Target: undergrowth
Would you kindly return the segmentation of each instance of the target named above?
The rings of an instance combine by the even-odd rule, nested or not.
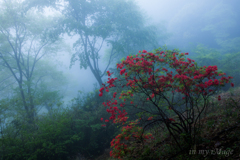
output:
[[[197,143],[191,149],[181,151],[176,145],[172,137],[170,137],[166,129],[163,124],[156,125],[148,130],[147,132],[152,133],[155,139],[148,143],[144,150],[142,150],[143,146],[132,143],[134,145],[136,152],[137,153],[141,152],[141,158],[138,154],[134,154],[129,157],[125,157],[122,159],[131,160],[131,159],[146,160],[170,159],[177,160],[191,160],[202,159],[206,160],[217,159],[236,159],[240,158],[240,116],[240,88],[237,88],[220,94],[222,100],[218,102],[217,97],[219,94],[210,97],[210,102],[208,106],[201,119],[201,124],[202,124],[200,133],[198,133],[197,138]],[[108,156],[110,149],[103,155],[96,159],[99,160],[115,160]],[[180,140],[185,136],[183,134],[178,136]],[[180,141],[183,148],[185,145],[184,141]]]

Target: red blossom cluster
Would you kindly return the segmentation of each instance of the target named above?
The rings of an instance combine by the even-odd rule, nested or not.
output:
[[[135,57],[129,56],[119,64],[118,63],[116,67],[120,69],[120,75],[125,76],[126,83],[122,85],[122,87],[126,86],[136,90],[140,86],[146,89],[151,90],[151,94],[149,96],[146,100],[151,100],[157,96],[158,96],[160,92],[168,91],[172,88],[172,92],[179,92],[187,95],[181,99],[187,99],[190,95],[199,94],[205,96],[214,91],[207,88],[221,86],[225,83],[229,83],[229,80],[234,77],[223,77],[219,80],[214,77],[226,75],[223,73],[217,73],[217,66],[205,66],[198,69],[194,64],[195,61],[188,58],[185,62],[183,56],[189,53],[182,54],[176,53],[169,54],[168,52],[156,51],[156,53],[150,53],[145,50],[143,50],[140,59],[137,54]],[[127,120],[126,114],[128,113],[124,110],[122,111],[117,107],[118,103],[120,107],[124,107],[125,103],[119,103],[115,100],[113,101],[109,101],[103,103],[104,106],[108,106],[107,112],[111,113],[111,117],[108,119],[113,121],[113,123],[120,123],[125,124]],[[162,71],[166,72],[166,76],[164,75],[159,75],[159,69],[153,69],[153,63],[168,64],[171,68],[175,69],[177,74],[173,76],[173,71],[169,72],[166,68],[162,68]],[[117,152],[120,148],[127,151],[126,145],[120,143],[120,139],[121,135],[118,135],[112,142],[116,148],[115,152],[115,156],[119,157],[120,152]],[[107,84],[108,82],[109,86],[107,87],[103,87],[99,90],[100,92],[99,96],[103,96],[103,90],[109,91],[108,89],[116,86],[113,84],[118,78],[108,78]],[[131,75],[126,72],[126,68],[131,73],[136,73],[140,76],[141,74],[150,75],[146,82],[139,77],[138,80],[135,76],[132,81],[129,77]],[[130,92],[126,93],[121,93],[118,99],[124,99],[125,102],[127,100],[122,97],[127,96],[134,95]],[[113,98],[116,98],[117,92],[113,92]],[[127,128],[123,128],[126,130],[131,130],[132,126]],[[203,83],[202,80],[207,78],[209,80]],[[107,71],[108,76],[111,76],[111,72]],[[174,122],[175,120],[171,118],[167,119]],[[217,100],[221,100],[220,95]],[[150,116],[148,120],[153,120]],[[232,88],[234,85],[232,82],[231,84]],[[133,100],[129,103],[133,104]],[[178,60],[176,56],[179,56]],[[109,122],[106,119],[105,122]],[[210,79],[213,77],[214,80]],[[102,122],[104,120],[101,118]]]
[[[129,125],[122,127],[121,132],[121,134],[117,135],[111,142],[111,147],[115,150],[111,151],[110,152],[110,156],[114,158],[122,159],[122,157],[131,153],[132,151],[132,149],[128,148],[128,144],[121,141],[124,140],[128,141],[130,138],[131,136],[134,140],[135,138],[135,142],[140,141],[142,140],[140,139],[145,139],[142,141],[146,143],[149,138],[153,139],[155,138],[151,135],[153,134],[141,134],[142,132],[142,127],[136,127],[135,125],[140,122],[136,122],[139,121],[137,120],[134,122],[130,122]]]

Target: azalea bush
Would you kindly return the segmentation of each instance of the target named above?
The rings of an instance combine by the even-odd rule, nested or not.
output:
[[[118,135],[112,143],[113,151],[111,152],[111,156],[121,158],[132,151],[129,147],[127,143],[121,143],[123,137],[126,138],[136,137],[136,130],[141,134],[137,136],[137,141],[144,142],[146,140],[145,130],[148,126],[158,122],[163,123],[171,136],[175,141],[180,150],[189,149],[196,144],[196,134],[201,130],[200,123],[201,115],[208,105],[208,98],[215,93],[221,87],[230,82],[231,76],[225,77],[225,73],[219,72],[217,66],[199,67],[195,61],[186,57],[188,53],[180,53],[176,50],[166,50],[162,51],[160,47],[153,52],[148,52],[144,50],[138,54],[130,56],[117,65],[117,69],[120,69],[121,79],[115,78],[110,78],[113,73],[107,72],[109,77],[107,83],[99,90],[100,92],[99,96],[103,96],[104,91],[109,92],[109,88],[116,89],[111,100],[103,103],[104,106],[107,107],[106,111],[112,114],[110,118],[104,121],[120,124],[122,125],[127,124],[128,114],[125,108],[127,106],[131,106],[139,109],[139,113],[137,114],[145,124],[141,123],[143,128],[137,128],[140,126],[125,126],[124,130],[130,131],[124,135],[122,134]],[[182,146],[180,143],[180,137],[182,137],[186,146]],[[119,93],[118,90],[119,86],[126,89]],[[217,100],[221,100],[220,95]],[[141,105],[143,104],[152,104],[150,105]],[[233,88],[233,83],[230,84]],[[199,104],[204,104],[200,106]]]

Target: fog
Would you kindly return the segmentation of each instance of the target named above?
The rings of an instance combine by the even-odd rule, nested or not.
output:
[[[236,51],[239,51],[239,42],[240,30],[238,29],[240,25],[239,18],[240,12],[237,7],[240,3],[238,0],[227,1],[225,0],[220,1],[216,0],[209,1],[205,0],[180,0],[137,0],[135,1],[138,5],[147,22],[155,25],[165,32],[163,33],[167,35],[166,39],[160,41],[159,47],[166,44],[169,48],[177,48],[184,52],[190,52],[190,54],[195,54],[186,49],[199,45],[197,44],[203,44],[208,47],[213,48],[220,48],[224,41],[232,41]],[[89,68],[85,70],[79,68],[79,64],[78,62],[67,72],[74,76],[70,79],[77,82],[71,90],[76,94],[78,89],[87,92],[92,91],[93,87],[93,84],[97,82],[94,77]],[[69,61],[70,57],[62,57],[63,61],[66,66],[69,66],[70,62]],[[70,37],[67,43],[71,46],[74,41]],[[103,69],[107,64],[102,61],[101,61]],[[104,49],[103,47],[101,56],[104,56]],[[229,45],[226,49],[231,47]],[[68,42],[72,41],[72,43]]]
[[[52,110],[59,108],[64,109],[78,106],[74,103],[76,99],[84,101],[88,108],[90,103],[98,107],[102,98],[78,98],[80,91],[85,97],[89,93],[99,94],[100,83],[106,83],[108,77],[106,71],[114,71],[113,77],[119,76],[120,70],[116,71],[116,64],[129,55],[136,55],[139,51],[146,50],[150,52],[155,49],[165,46],[169,49],[179,49],[180,53],[189,52],[189,58],[194,59],[201,66],[212,66],[217,65],[219,70],[233,77],[232,81],[238,88],[240,84],[240,69],[239,65],[240,57],[240,0],[234,0],[121,0],[103,0],[98,1],[88,0],[84,1],[76,0],[55,0],[51,1],[24,0],[20,1],[16,0],[0,0],[0,116],[0,124],[4,127],[19,115],[25,115],[29,124],[38,115],[45,113],[52,117]],[[222,88],[226,91],[230,90],[230,84]],[[1,119],[5,119],[4,123]]]
[[[240,12],[237,7],[240,3],[238,0],[227,1],[223,0],[222,1],[216,0],[209,1],[205,0],[180,0],[137,0],[133,2],[138,5],[138,9],[142,15],[146,25],[152,25],[156,27],[158,35],[158,47],[165,45],[170,49],[178,48],[183,52],[189,52],[190,56],[195,54],[193,49],[200,45],[222,51],[225,53],[235,52],[239,51],[240,34],[239,27],[240,26],[239,17]],[[64,84],[62,93],[66,104],[72,99],[77,96],[78,91],[82,91],[85,93],[93,91],[95,83],[97,86],[97,81],[89,67],[80,69],[80,63],[77,59],[71,66],[71,56],[77,51],[73,49],[73,45],[79,37],[78,35],[69,36],[68,34],[64,33],[62,35],[64,47],[55,54],[55,59],[51,62],[58,66],[58,70],[62,71],[67,80],[67,84]],[[102,72],[107,66],[109,59],[105,53],[111,49],[105,42],[99,53],[100,57],[99,62],[99,68]],[[61,12],[51,7],[43,7],[43,10],[38,10],[45,15],[49,17],[53,17],[56,16],[61,17]],[[109,67],[115,67],[115,64],[111,63]],[[103,76],[103,80],[106,81],[107,76]],[[61,2],[62,7],[63,9],[65,4]],[[139,48],[140,50],[144,48]]]

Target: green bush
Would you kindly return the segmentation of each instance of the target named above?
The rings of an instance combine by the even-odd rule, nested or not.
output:
[[[101,100],[95,98],[95,94],[99,94],[96,92],[83,97],[86,101],[81,101],[80,97],[74,100],[73,100],[71,109],[64,109],[61,111],[54,110],[51,115],[48,114],[39,116],[34,124],[29,124],[23,119],[18,118],[13,121],[15,123],[10,123],[6,125],[5,129],[3,129],[0,138],[0,159],[3,160],[50,160],[65,160],[73,158],[77,153],[81,153],[85,157],[94,158],[102,154],[106,148],[110,148],[110,142],[118,130],[110,123],[105,127],[100,126],[104,123],[99,120],[103,117],[107,118],[108,114],[104,106],[100,105]],[[78,102],[84,102],[82,103],[76,103]],[[92,105],[94,104],[95,108]]]
[[[7,132],[1,137],[1,141],[2,147],[0,151],[1,155],[1,159],[8,160],[12,159],[16,160],[21,159],[21,160],[25,159],[29,160],[52,159],[67,159],[68,156],[77,152],[77,148],[72,146],[73,143],[80,142],[83,137],[83,132],[75,133],[71,130],[71,126],[72,120],[67,113],[55,113],[53,118],[46,116],[41,116],[42,120],[38,120],[35,124],[35,130],[29,130],[30,128],[34,128],[34,126],[22,122],[17,134],[11,136],[6,130],[17,130],[14,126],[10,125],[3,131]]]

